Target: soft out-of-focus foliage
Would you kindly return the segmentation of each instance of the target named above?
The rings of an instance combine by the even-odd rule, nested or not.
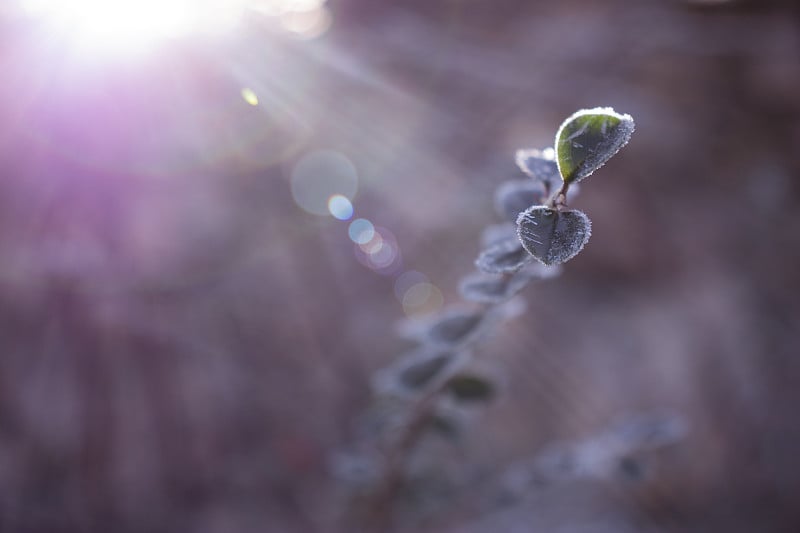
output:
[[[526,287],[531,279],[546,279],[560,274],[560,267],[550,267],[535,263],[530,263],[512,275],[503,275],[480,273],[475,273],[464,277],[459,283],[459,291],[464,300],[486,304],[494,304],[506,301]]]
[[[637,118],[636,140],[585,183],[579,207],[593,218],[593,240],[559,277],[521,295],[529,308],[485,346],[507,377],[496,398],[463,421],[442,412],[459,440],[432,437],[423,444],[439,482],[417,490],[411,531],[796,532],[800,423],[793,410],[797,402],[800,263],[799,56],[797,2],[781,0],[712,2],[526,1],[461,2],[340,0],[328,2],[333,24],[318,40],[296,41],[254,19],[230,41],[174,43],[148,62],[111,62],[98,71],[12,16],[9,2],[0,3],[0,465],[0,532],[353,532],[340,519],[342,481],[331,475],[334,454],[378,424],[395,424],[393,405],[372,406],[381,416],[358,418],[371,398],[370,376],[409,348],[390,331],[407,309],[433,312],[457,299],[457,286],[481,248],[475,238],[492,219],[492,193],[503,180],[528,179],[513,163],[516,148],[549,146],[560,122],[577,108],[608,104]],[[505,508],[483,499],[509,469],[562,443],[583,443],[605,433],[618,413],[672,410],[685,416],[690,431],[681,443],[656,450],[639,482],[623,477],[581,479],[534,488]],[[353,215],[395,236],[404,270],[424,273],[423,304],[405,307],[395,294],[395,279],[355,260],[361,243],[378,263],[394,248],[350,240],[347,222],[301,210],[291,193],[291,175],[304,156],[329,149],[345,156],[358,171]],[[342,461],[338,467],[367,484],[376,474],[371,464]],[[245,87],[258,97],[256,107],[241,96]]]
[[[501,274],[511,274],[521,269],[522,267],[531,262],[531,257],[527,250],[524,249],[518,239],[512,238],[492,245],[482,252],[476,260],[475,263],[478,269],[486,273]]]
[[[548,184],[550,190],[556,188],[561,180],[561,178],[556,160],[554,159],[555,151],[551,148],[546,150],[532,149],[520,149],[516,151],[515,157],[517,166],[527,175],[535,180]]]
[[[402,321],[397,332],[420,343],[420,347],[377,372],[373,379],[375,394],[373,405],[391,403],[396,409],[385,415],[398,423],[379,424],[371,434],[362,434],[345,456],[357,459],[359,453],[366,454],[362,462],[376,463],[376,475],[364,484],[362,476],[353,476],[339,468],[333,470],[351,491],[348,514],[358,530],[382,531],[444,513],[466,488],[450,470],[441,470],[436,456],[426,452],[424,444],[431,432],[441,434],[458,444],[469,407],[487,402],[495,398],[498,384],[490,374],[482,374],[473,367],[488,366],[490,359],[475,357],[473,349],[497,334],[504,321],[518,318],[526,309],[514,296],[533,281],[551,278],[562,272],[559,266],[579,253],[590,236],[591,224],[584,213],[566,208],[566,196],[571,180],[561,174],[562,184],[557,188],[550,170],[550,158],[543,156],[550,151],[517,150],[517,164],[534,182],[505,181],[494,192],[495,210],[500,218],[516,219],[518,241],[511,238],[492,245],[480,255],[475,264],[482,271],[461,278],[458,290],[467,301],[484,304],[475,310],[452,309],[423,320]],[[575,113],[560,127],[556,143],[565,130],[574,130],[572,147],[561,150],[560,156],[569,164],[581,154],[589,154],[595,163],[580,163],[584,176],[609,159],[626,143],[632,130],[632,119],[608,109]],[[640,471],[638,460],[625,454],[618,460],[631,478]],[[433,486],[438,495],[444,482],[446,498],[419,498]],[[395,285],[405,285],[405,279],[419,280],[420,273],[413,271],[400,276]],[[631,131],[622,137],[616,128],[622,119],[630,121]],[[481,238],[497,232],[496,226],[490,226]],[[581,137],[588,130],[590,139]],[[540,263],[537,269],[531,257]]]
[[[547,202],[547,191],[543,184],[535,181],[527,180],[509,180],[501,185],[497,190],[495,194],[495,210],[499,216],[511,222],[515,222],[521,212],[533,205],[539,205]]]

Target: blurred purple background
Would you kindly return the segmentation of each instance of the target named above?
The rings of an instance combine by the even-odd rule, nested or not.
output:
[[[322,36],[301,40],[252,13],[234,34],[212,39],[186,38],[145,57],[131,59],[70,54],[36,22],[0,7],[0,533],[145,532],[341,532],[342,487],[328,473],[329,456],[353,442],[353,420],[370,404],[369,376],[408,347],[394,335],[395,323],[409,313],[458,302],[457,280],[471,271],[482,227],[494,222],[491,193],[501,181],[520,176],[513,159],[515,149],[550,146],[559,123],[576,109],[601,105],[634,115],[638,127],[629,146],[584,184],[575,204],[593,219],[594,237],[560,277],[524,292],[530,310],[503,329],[480,354],[506,374],[503,395],[483,412],[457,452],[462,468],[498,474],[516,460],[536,454],[552,441],[586,438],[621,413],[666,408],[686,415],[690,435],[661,459],[656,474],[641,484],[581,483],[544,490],[509,511],[475,512],[476,487],[411,529],[419,531],[502,531],[792,532],[800,530],[800,420],[796,412],[800,379],[800,11],[794,2],[418,0],[399,2],[329,0],[332,25]],[[303,167],[314,177],[327,171],[358,191],[349,193],[356,217],[369,220],[393,246],[386,262],[371,265],[348,235],[348,221],[309,212]],[[419,271],[430,283],[432,297],[416,307],[397,299],[394,281],[405,271]]]

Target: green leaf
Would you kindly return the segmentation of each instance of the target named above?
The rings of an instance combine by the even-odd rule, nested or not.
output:
[[[579,253],[591,236],[591,223],[589,219],[583,212],[576,210],[558,210],[545,206],[534,206],[520,214],[517,223],[518,235],[524,249],[540,262],[546,265],[555,265],[564,263]]]
[[[446,386],[450,393],[458,400],[463,402],[482,401],[488,401],[492,399],[495,393],[495,385],[485,377],[469,374],[460,374],[450,379]]]
[[[617,113],[611,108],[595,108],[576,112],[564,121],[556,134],[555,145],[558,168],[564,183],[577,182],[590,175],[604,164],[628,142],[634,130],[634,121],[630,115]]]

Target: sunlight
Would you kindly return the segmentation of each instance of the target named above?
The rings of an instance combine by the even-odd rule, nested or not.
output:
[[[95,52],[102,52],[126,50],[133,51],[141,50],[163,41],[196,32],[215,31],[229,25],[241,16],[246,2],[239,0],[23,0],[23,8],[31,15],[50,25],[54,33],[85,49]]]
[[[44,25],[50,35],[61,44],[89,56],[117,55],[121,52],[132,53],[146,51],[169,40],[198,35],[224,34],[236,28],[246,13],[257,14],[273,22],[284,31],[300,39],[312,39],[324,34],[331,24],[331,14],[324,0],[17,0],[17,4],[25,14]]]

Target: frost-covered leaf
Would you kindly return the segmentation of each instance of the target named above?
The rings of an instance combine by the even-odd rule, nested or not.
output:
[[[470,374],[458,374],[448,381],[446,386],[448,391],[459,401],[464,402],[489,401],[494,397],[496,387],[487,377]]]
[[[558,183],[561,179],[559,173],[554,151],[551,147],[544,150],[530,149],[523,149],[517,150],[515,158],[518,167],[527,175],[544,184],[548,184],[552,188],[553,184]]]
[[[527,284],[530,279],[524,276],[505,277],[505,276],[481,273],[474,273],[462,279],[459,285],[459,292],[465,300],[480,303],[494,304],[504,302],[522,290]]]
[[[502,276],[480,273],[474,273],[462,279],[459,284],[459,292],[465,300],[481,303],[495,303],[504,301],[506,298],[506,293],[508,285],[508,279]]]
[[[578,111],[563,122],[556,135],[555,147],[559,172],[565,183],[577,182],[588,176],[604,164],[628,142],[634,130],[634,121],[630,115],[617,113],[611,108],[595,108]]]
[[[487,226],[482,232],[480,242],[483,249],[487,248],[504,241],[510,241],[516,239],[517,234],[516,225],[515,223],[501,223]]]
[[[393,364],[377,372],[373,379],[373,386],[377,392],[392,395],[402,396],[414,393],[426,387],[445,372],[450,365],[456,364],[462,359],[457,352],[444,348],[437,348],[423,347],[398,358]]]
[[[527,252],[518,239],[514,239],[497,243],[482,252],[477,259],[475,263],[476,267],[480,270],[487,273],[504,274],[515,272],[530,262],[531,258],[530,254]]]
[[[450,311],[441,314],[438,318],[431,322],[425,334],[425,340],[431,344],[456,345],[465,342],[478,330],[485,316],[483,312]]]
[[[496,213],[502,218],[511,222],[515,222],[520,212],[524,211],[530,206],[544,203],[547,198],[547,193],[544,185],[540,182],[528,180],[511,180],[503,183],[495,190],[494,202]]]
[[[474,310],[461,307],[454,307],[435,314],[419,318],[405,319],[398,323],[396,329],[399,335],[405,338],[429,345],[447,348],[449,346],[467,342],[471,337],[481,326],[486,313],[482,310]]]
[[[451,356],[447,353],[443,352],[432,357],[426,360],[417,361],[403,369],[399,375],[400,382],[407,387],[416,389],[423,387],[428,383],[447,366]]]
[[[516,295],[531,281],[541,279],[547,279],[558,274],[560,270],[559,266],[549,267],[536,262],[531,262],[512,275],[489,274],[478,272],[463,277],[459,285],[459,292],[465,300],[479,303],[496,304],[504,302]]]
[[[413,392],[399,384],[394,366],[376,372],[372,380],[373,389],[378,395],[373,403],[358,416],[355,425],[356,439],[366,441],[376,441],[388,436],[395,435],[407,425],[408,419],[407,396]]]
[[[589,219],[583,212],[576,210],[567,210],[561,211],[545,206],[534,206],[519,215],[517,222],[519,239],[526,250],[544,265],[557,265],[567,261],[579,253],[591,236],[591,224]]]

